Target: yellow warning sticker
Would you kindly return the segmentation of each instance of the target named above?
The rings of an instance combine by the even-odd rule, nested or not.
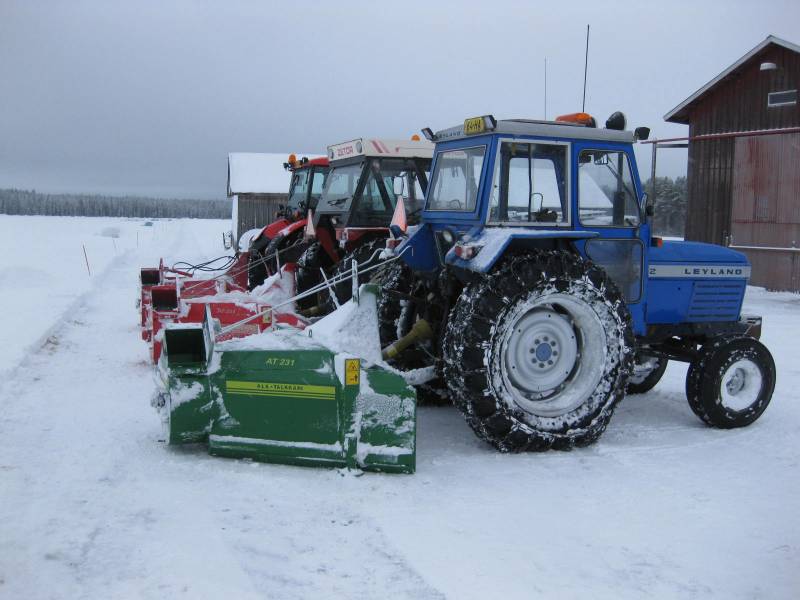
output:
[[[345,385],[359,385],[360,381],[360,359],[345,359]]]
[[[315,385],[269,382],[259,382],[226,380],[226,392],[230,394],[275,397],[284,397],[326,400],[335,400],[335,387]]]

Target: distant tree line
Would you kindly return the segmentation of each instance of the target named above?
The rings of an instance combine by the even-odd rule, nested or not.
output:
[[[157,218],[192,218],[229,219],[231,215],[231,200],[170,199],[129,196],[114,196],[79,194],[41,194],[32,190],[0,189],[0,214],[25,215],[88,216]],[[687,204],[687,177],[670,178],[657,176],[654,228],[654,234],[683,237]],[[646,181],[645,190],[650,193],[650,181]]]
[[[131,196],[115,196],[80,194],[42,194],[32,190],[0,189],[0,214],[19,215],[90,216],[116,217],[225,219],[229,219],[231,215],[231,200],[174,199]]]
[[[655,213],[653,225],[653,232],[658,235],[683,237],[684,233],[688,193],[686,176],[673,179],[666,177],[656,177],[656,192]],[[645,184],[645,190],[651,195],[651,183],[649,179]]]

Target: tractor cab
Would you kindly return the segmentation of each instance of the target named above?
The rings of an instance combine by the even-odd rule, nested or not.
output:
[[[646,127],[626,132],[623,113],[612,114],[604,128],[597,128],[595,118],[580,112],[550,122],[518,119],[497,121],[492,115],[468,119],[460,126],[435,133],[422,130],[436,145],[430,187],[422,217],[425,226],[412,237],[436,252],[409,251],[404,258],[415,270],[434,272],[447,265],[466,280],[470,272],[487,274],[505,253],[537,249],[570,251],[603,267],[619,288],[632,316],[636,335],[645,335],[649,325],[707,317],[698,303],[696,281],[675,282],[667,273],[684,276],[664,265],[712,267],[731,276],[714,275],[715,280],[725,279],[726,312],[717,318],[737,320],[749,268],[744,255],[729,249],[705,244],[693,244],[689,262],[686,242],[665,242],[651,236],[646,196],[637,169],[632,144],[650,134]],[[659,297],[645,301],[649,284],[661,293],[670,293],[669,309]],[[735,297],[729,296],[732,284],[736,289]],[[662,289],[669,278],[669,290]]]
[[[331,169],[315,213],[312,231],[321,239],[320,230],[325,230],[330,238],[338,240],[339,246],[348,252],[365,237],[385,237],[400,197],[412,222],[418,221],[423,205],[434,145],[415,136],[412,140],[390,140],[361,138],[328,147],[328,156]]]
[[[321,195],[325,180],[329,171],[329,162],[327,157],[323,157],[310,159],[306,157],[299,159],[292,153],[283,167],[292,174],[287,203],[279,212],[279,216],[283,216],[292,221],[296,221],[305,217],[309,210],[314,210]]]

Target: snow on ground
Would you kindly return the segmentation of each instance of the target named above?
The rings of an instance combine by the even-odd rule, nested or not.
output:
[[[62,317],[81,305],[87,292],[103,285],[109,273],[109,266],[127,262],[133,253],[144,257],[152,249],[152,263],[140,266],[157,266],[160,252],[180,247],[198,257],[210,252],[213,257],[225,254],[220,241],[228,221],[192,220],[160,220],[0,215],[0,289],[2,293],[0,327],[5,343],[0,344],[0,377],[6,376],[9,370],[19,363],[27,353],[45,343],[55,327],[60,327]]]
[[[800,588],[800,406],[794,396],[800,380],[795,340],[800,339],[800,296],[748,290],[747,309],[765,316],[764,339],[775,355],[779,379],[772,405],[754,426],[733,432],[708,429],[690,412],[683,394],[684,365],[671,364],[661,384],[647,395],[627,397],[597,445],[565,453],[501,455],[478,441],[454,408],[419,409],[418,470],[414,476],[344,475],[338,471],[271,465],[209,457],[202,447],[169,448],[162,442],[160,424],[148,401],[153,387],[134,307],[139,267],[156,264],[159,256],[197,259],[222,254],[220,236],[226,222],[157,221],[149,239],[141,221],[0,216],[3,366],[0,384],[0,598],[483,598],[792,598]],[[82,272],[82,243],[90,254],[93,277]],[[117,253],[102,230],[118,226]]]

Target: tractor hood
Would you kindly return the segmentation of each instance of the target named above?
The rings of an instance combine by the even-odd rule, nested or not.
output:
[[[719,245],[696,242],[674,241],[665,241],[662,247],[649,247],[648,252],[649,264],[648,275],[652,278],[666,277],[673,278],[726,278],[745,279],[750,277],[750,266],[746,256],[741,253]]]
[[[650,262],[665,263],[687,262],[694,263],[705,263],[748,264],[748,260],[744,254],[719,245],[698,242],[676,241],[664,241],[662,247],[651,247],[649,253]]]

